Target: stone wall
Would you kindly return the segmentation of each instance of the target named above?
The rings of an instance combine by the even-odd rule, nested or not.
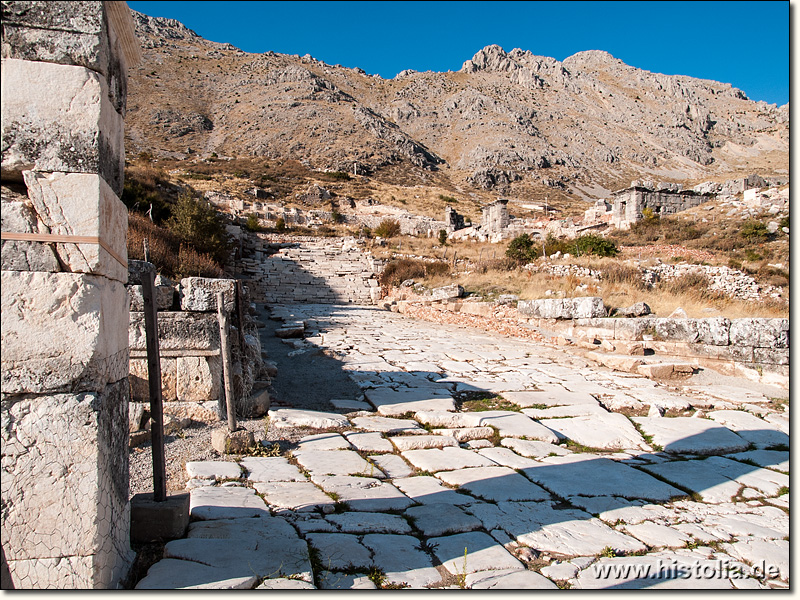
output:
[[[366,305],[376,303],[380,293],[377,277],[382,264],[360,248],[357,240],[350,238],[289,238],[259,234],[251,234],[242,239],[242,258],[236,261],[235,269],[237,277],[247,281],[253,302],[272,304],[315,303],[346,304],[350,303]]]
[[[125,2],[2,2],[2,549],[15,588],[117,588],[134,560],[129,544],[128,401],[128,305],[125,291],[127,212],[119,197],[123,182],[126,64],[139,59],[132,21]]]
[[[702,194],[689,190],[682,191],[654,190],[638,186],[634,186],[613,193],[611,223],[615,227],[625,229],[643,217],[643,210],[648,207],[654,214],[662,216],[672,214],[697,206],[715,198],[710,194]]]
[[[260,340],[257,327],[250,314],[250,302],[245,289],[243,324],[245,345],[240,348],[235,298],[236,281],[231,279],[185,278],[177,285],[159,275],[156,279],[156,299],[158,311],[158,329],[164,413],[203,422],[215,421],[220,414],[226,414],[223,406],[222,367],[216,299],[216,291],[222,291],[225,298],[225,308],[232,316],[231,335],[234,390],[237,413],[243,417],[253,416],[250,398],[254,383],[261,375],[262,365]],[[149,387],[145,329],[141,286],[132,268],[128,290],[130,305],[129,343],[130,347],[130,393],[132,402],[149,402]],[[139,265],[149,265],[138,261],[130,261]]]

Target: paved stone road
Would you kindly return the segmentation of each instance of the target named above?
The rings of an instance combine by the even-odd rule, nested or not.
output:
[[[360,400],[331,398],[331,413],[282,408],[269,412],[273,427],[310,427],[309,434],[281,457],[243,457],[237,462],[189,463],[192,522],[187,538],[167,543],[165,558],[153,566],[137,588],[185,587],[283,589],[405,587],[462,587],[478,589],[551,588],[785,588],[789,580],[789,405],[743,384],[717,383],[671,390],[642,377],[612,372],[561,351],[477,331],[436,325],[369,308],[306,305],[274,308],[273,318],[305,323],[306,339],[294,341],[296,353],[318,347],[341,362],[341,367],[364,393]]]

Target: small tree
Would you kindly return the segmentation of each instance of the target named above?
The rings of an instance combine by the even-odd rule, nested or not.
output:
[[[257,215],[251,214],[247,216],[247,220],[244,226],[248,231],[255,232],[260,231],[261,229],[260,221]]]
[[[283,217],[279,217],[276,221],[276,223],[275,227],[277,231],[283,231],[286,229],[286,225],[285,220]]]
[[[579,254],[593,254],[602,257],[614,257],[620,252],[614,243],[596,234],[589,234],[575,238],[575,246]]]
[[[438,237],[439,244],[443,246],[447,245],[448,236],[446,230],[442,229],[443,230],[439,230]]]
[[[384,219],[374,231],[375,235],[384,238],[393,238],[400,234],[401,230],[400,224],[397,220],[391,219]]]
[[[188,190],[183,190],[180,195],[173,209],[172,215],[167,223],[168,229],[183,241],[192,246],[201,254],[210,254],[220,262],[224,262],[227,257],[229,247],[224,223],[220,215],[208,202],[197,198]]]
[[[537,258],[540,254],[536,243],[529,234],[523,233],[512,240],[506,250],[506,256],[521,265],[531,262]]]

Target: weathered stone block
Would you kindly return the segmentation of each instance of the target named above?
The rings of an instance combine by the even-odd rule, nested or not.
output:
[[[654,319],[648,318],[624,318],[620,319],[613,319],[614,325],[614,337],[619,340],[638,341],[642,341],[642,336],[647,332],[654,329]]]
[[[181,279],[180,286],[181,311],[210,312],[217,312],[216,293],[223,292],[224,296],[225,310],[232,313],[236,307],[235,297],[236,281],[231,279],[218,279],[194,277]]]
[[[174,287],[170,285],[155,285],[156,306],[158,311],[168,311],[172,308],[175,291]],[[129,307],[132,312],[142,312],[144,309],[144,302],[141,285],[129,285],[127,288],[129,300]]]
[[[4,506],[2,543],[16,587],[98,588],[110,586],[125,574],[134,556],[128,544],[129,505],[127,383],[123,380],[98,392],[17,398],[2,404],[2,431],[3,463],[2,494]],[[41,573],[41,564],[55,559],[54,569]],[[59,568],[61,562],[74,566],[75,570]]]
[[[124,379],[128,373],[128,312],[124,284],[98,276],[69,273],[45,273],[2,271],[2,387],[5,394],[101,391],[108,383]]]
[[[4,58],[2,62],[1,116],[2,142],[2,172],[4,177],[18,178],[23,170],[34,170],[44,172],[100,174],[117,196],[121,195],[124,166],[123,119],[108,99],[108,91],[104,77],[84,67],[59,65],[41,62]]]
[[[788,349],[783,349],[755,348],[753,351],[753,358],[756,363],[761,363],[769,365],[789,365],[789,353]]]
[[[432,300],[444,300],[454,298],[461,298],[464,294],[464,288],[457,284],[452,284],[450,285],[441,287],[431,290],[430,295]]]
[[[701,343],[719,346],[727,346],[731,340],[729,335],[731,323],[730,319],[720,317],[696,319],[696,328],[698,337],[697,341]]]
[[[571,318],[598,318],[606,316],[606,310],[602,298],[598,297],[581,297],[572,299],[573,309]]]
[[[189,350],[218,351],[220,346],[219,337],[219,326],[216,314],[206,314],[190,313],[174,311],[158,313],[158,328],[159,346],[161,351],[180,350]],[[129,340],[131,351],[146,351],[146,341],[143,312],[130,312]]]
[[[9,240],[3,240],[1,254],[2,270],[15,271],[34,271],[57,272],[61,270],[53,250],[50,246],[37,242]],[[12,190],[8,187],[2,186],[2,210],[0,210],[0,228],[3,232],[22,233],[40,233],[38,219],[28,196]]]
[[[104,75],[109,91],[111,101],[117,111],[124,115],[127,90],[127,80],[124,55],[115,25],[120,25],[112,15],[107,14],[107,5],[100,2],[87,2],[80,5],[70,2],[42,2],[3,2],[3,23],[2,58],[12,58],[86,67]]]
[[[731,321],[730,332],[730,345],[743,345],[764,348],[789,348],[789,319],[763,319],[747,318],[745,319],[735,319]]]
[[[51,234],[96,237],[110,249],[111,253],[99,243],[55,243],[55,249],[60,261],[72,272],[101,275],[126,283],[128,278],[126,236],[127,232],[127,209],[100,175],[80,173],[42,173],[24,170],[23,175],[31,204],[36,214],[37,221]]]
[[[153,498],[153,493],[143,493],[134,495],[131,501],[131,541],[143,543],[183,538],[189,523],[190,493],[170,495],[163,502],[156,502]]]
[[[221,361],[219,356],[209,357],[177,357],[177,399],[181,402],[202,402],[218,400],[220,396],[220,385],[222,374]]]
[[[655,334],[657,338],[664,341],[687,342],[695,342],[699,341],[699,335],[697,331],[697,321],[693,319],[680,319],[664,318],[654,320],[655,330]]]
[[[130,371],[128,378],[130,385],[132,400],[138,402],[150,402],[149,385],[149,372],[146,358],[130,359],[129,367]],[[177,391],[177,358],[160,358],[162,398],[165,402],[178,400]]]

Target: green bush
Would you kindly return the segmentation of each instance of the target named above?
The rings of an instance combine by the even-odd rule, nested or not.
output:
[[[604,257],[614,257],[620,252],[614,243],[596,234],[589,234],[578,237],[573,241],[578,255],[585,255],[589,254]]]
[[[749,219],[742,224],[740,231],[741,236],[748,241],[764,241],[769,235],[766,225],[760,221],[753,219]]]
[[[782,228],[789,228],[789,216],[785,216],[780,220],[779,225]]]
[[[457,203],[458,201],[456,198],[449,196],[441,194],[437,197],[439,197],[439,199],[447,203]]]
[[[439,244],[443,246],[447,245],[447,243],[448,235],[446,230],[442,229],[443,230],[439,230],[438,237]]]
[[[400,224],[397,220],[391,219],[384,219],[377,227],[374,232],[376,236],[384,238],[393,238],[400,234],[401,229]]]
[[[327,172],[323,174],[330,179],[337,180],[348,181],[352,179],[350,175],[345,172],[338,171],[334,172]]]
[[[530,263],[541,255],[540,248],[529,234],[523,233],[512,240],[509,244],[506,250],[506,256],[520,265]]]
[[[244,226],[247,230],[253,232],[257,232],[261,230],[260,220],[256,214],[251,214],[247,216],[247,220]]]
[[[275,229],[278,231],[285,231],[286,229],[286,225],[285,220],[283,217],[279,217],[276,221]]]
[[[207,201],[196,198],[189,190],[184,190],[180,195],[172,211],[172,215],[167,222],[167,228],[184,242],[193,246],[195,250],[201,254],[210,254],[218,261],[222,263],[226,260],[229,250],[229,246],[224,222],[219,214]]]

